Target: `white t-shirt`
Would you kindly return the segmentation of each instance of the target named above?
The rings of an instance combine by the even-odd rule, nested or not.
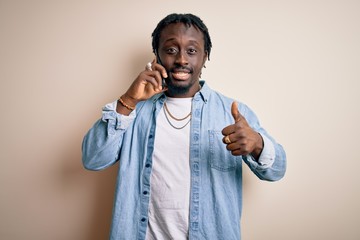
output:
[[[153,155],[153,162],[151,178],[151,188],[149,208],[149,218],[146,236],[146,240],[167,240],[171,239],[182,240],[188,239],[189,206],[190,192],[190,174],[189,155],[190,133],[190,117],[181,121],[177,121],[170,117],[163,107],[156,119],[156,127],[154,148]],[[188,115],[191,111],[192,98],[167,98],[166,103],[168,109],[173,116],[177,118],[182,118]]]

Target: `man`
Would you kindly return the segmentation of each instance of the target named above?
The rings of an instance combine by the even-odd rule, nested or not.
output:
[[[212,90],[204,81],[200,81],[201,71],[210,55],[212,45],[207,28],[199,17],[189,14],[171,14],[160,21],[153,33],[152,47],[155,54],[155,60],[149,63],[117,101],[103,107],[103,115],[88,132],[83,141],[83,163],[86,169],[100,170],[120,161],[110,239],[240,239],[240,223],[242,199],[242,162],[243,160],[260,179],[271,181],[279,180],[285,174],[286,160],[284,149],[260,126],[254,113],[245,105]]]

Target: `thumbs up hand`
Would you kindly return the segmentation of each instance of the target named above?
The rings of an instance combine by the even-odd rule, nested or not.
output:
[[[240,113],[237,104],[234,100],[231,107],[231,112],[234,119],[234,124],[230,125],[226,127],[221,131],[224,136],[223,141],[226,145],[227,150],[231,151],[232,155],[237,156],[242,155],[246,155],[250,154],[257,160],[261,153],[263,146],[263,141],[261,135],[254,131],[249,125],[247,121]]]

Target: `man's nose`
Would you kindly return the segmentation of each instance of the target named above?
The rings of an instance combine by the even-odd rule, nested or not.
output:
[[[187,65],[188,63],[188,57],[186,53],[187,52],[181,51],[177,54],[176,59],[176,63],[180,65]]]

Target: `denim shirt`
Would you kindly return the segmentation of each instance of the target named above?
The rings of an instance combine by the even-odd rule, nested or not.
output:
[[[189,239],[232,239],[237,240],[241,239],[240,228],[240,223],[242,203],[242,162],[245,162],[256,176],[263,180],[274,181],[281,179],[285,175],[286,165],[286,157],[283,148],[261,127],[257,118],[251,109],[244,104],[238,103],[239,111],[246,119],[251,127],[273,143],[275,151],[275,158],[271,166],[264,166],[256,161],[251,155],[243,156],[234,156],[227,150],[222,140],[223,136],[221,132],[224,127],[234,123],[231,111],[232,99],[210,89],[205,82],[201,81],[202,89],[193,97],[190,137],[190,166],[191,176],[190,199],[189,228]],[[128,116],[121,115],[115,112],[113,108],[104,107],[102,118],[97,121],[84,138],[82,148],[84,168],[92,170],[100,170],[108,167],[119,161],[119,170],[116,187],[110,239],[133,239],[144,240],[147,227],[150,192],[150,182],[156,123],[156,117],[162,107],[166,97],[163,93],[154,96],[146,101],[139,102],[133,112]]]

